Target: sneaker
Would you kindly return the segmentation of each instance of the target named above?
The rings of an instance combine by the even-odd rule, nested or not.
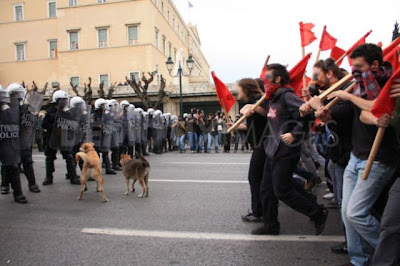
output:
[[[334,198],[334,193],[330,192],[326,194],[322,197],[324,198],[322,199],[331,200]]]
[[[328,215],[328,210],[325,208],[323,208],[319,216],[315,217],[314,221],[315,225],[315,235],[320,235],[323,231],[325,227]]]
[[[331,247],[331,252],[335,254],[348,254],[347,244],[348,243],[344,242],[340,244],[335,246]]]
[[[38,186],[38,185],[35,184],[35,185],[30,186],[29,188],[30,192],[36,193],[40,193],[41,192]]]
[[[10,189],[8,185],[8,187],[6,186],[2,186],[1,189],[1,194],[5,194],[3,195],[9,194]]]
[[[253,235],[279,235],[279,231],[270,231],[266,230],[264,226],[263,226],[261,227],[260,227],[256,229],[255,229],[250,233]]]
[[[257,217],[252,214],[253,213],[248,213],[248,214],[241,217],[244,222],[263,222],[263,221],[262,217]]]

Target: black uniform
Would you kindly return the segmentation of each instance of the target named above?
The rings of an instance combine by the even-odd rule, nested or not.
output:
[[[57,149],[55,149],[54,145],[50,145],[50,142],[54,139],[53,130],[57,130],[59,127],[56,120],[58,111],[57,103],[50,103],[46,111],[46,115],[43,121],[42,128],[46,131],[44,132],[45,150],[45,154],[46,178],[42,185],[49,185],[53,183],[53,174],[55,170],[54,163],[56,159]],[[70,180],[71,184],[80,184],[80,179],[76,172],[76,166],[75,161],[73,155],[73,147],[77,143],[73,143],[71,149],[71,150],[60,148],[60,151],[64,160],[66,161],[66,169],[67,171],[66,178]],[[59,140],[58,146],[67,145],[69,146],[69,143],[64,144]]]

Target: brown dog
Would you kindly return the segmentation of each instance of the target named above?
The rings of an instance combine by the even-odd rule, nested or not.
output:
[[[138,195],[138,197],[148,197],[149,193],[149,187],[148,183],[149,179],[150,165],[146,159],[143,156],[139,155],[139,159],[132,159],[130,155],[122,154],[121,157],[120,162],[122,166],[123,170],[123,174],[124,174],[127,187],[125,195],[129,195],[129,180],[130,178],[134,180],[132,186],[132,192],[136,192],[134,186],[138,179],[142,189],[142,194]]]
[[[83,143],[80,148],[80,152],[77,153],[75,157],[77,164],[81,158],[84,162],[80,179],[81,185],[79,200],[82,200],[83,193],[85,190],[87,181],[90,177],[94,178],[97,182],[97,186],[96,191],[102,193],[102,198],[105,203],[109,200],[106,197],[104,190],[104,182],[101,167],[101,162],[97,152],[95,151],[93,143]]]

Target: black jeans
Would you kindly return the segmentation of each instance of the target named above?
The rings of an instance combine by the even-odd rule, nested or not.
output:
[[[389,197],[381,222],[381,231],[378,244],[372,261],[372,265],[397,265],[400,260],[400,203],[400,178],[397,178],[396,182],[393,185],[389,193]]]
[[[263,146],[254,148],[250,162],[249,169],[248,178],[250,186],[251,198],[251,202],[252,214],[256,217],[262,217],[263,211],[260,193],[260,189],[264,171],[264,167],[266,156]]]
[[[305,191],[303,187],[294,181],[293,174],[299,160],[299,156],[290,157],[289,155],[279,158],[281,159],[271,159],[267,157],[265,161],[263,179],[261,185],[261,194],[263,205],[263,209],[264,225],[267,230],[273,232],[279,232],[280,226],[278,219],[278,200],[283,202],[293,209],[313,219],[321,213],[321,207],[313,199],[311,194]]]

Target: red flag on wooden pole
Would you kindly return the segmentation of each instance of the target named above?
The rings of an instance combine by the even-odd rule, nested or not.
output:
[[[392,50],[385,56],[384,57],[384,61],[386,61],[390,62],[393,68],[393,71],[396,71],[400,66],[399,59],[400,47],[394,47],[396,48]]]
[[[236,101],[234,97],[225,84],[216,76],[214,71],[211,73],[215,84],[217,97],[219,102],[221,106],[227,114],[228,114],[231,108],[235,103]]]
[[[265,79],[265,75],[267,67],[270,57],[270,55],[268,55],[263,67],[260,75],[260,79],[264,80]]]
[[[321,51],[325,51],[331,49],[335,47],[337,40],[337,39],[332,36],[327,32],[326,27],[325,25],[324,27],[319,47]]]
[[[305,23],[304,25],[302,21],[298,24],[300,25],[301,43],[302,47],[304,47],[310,44],[317,39],[312,31],[313,27],[314,29],[314,24],[310,23]]]
[[[343,62],[343,58],[339,61],[338,61],[344,54],[345,56],[346,51],[336,46],[332,48],[330,56],[332,58],[335,60],[337,65],[339,65]]]
[[[309,60],[311,57],[311,53],[309,53],[298,63],[289,71],[290,79],[290,85],[293,89],[296,94],[300,97],[301,95],[301,87],[306,70],[307,65]]]
[[[396,106],[396,99],[390,97],[390,93],[392,84],[394,80],[400,78],[400,69],[399,67],[389,80],[381,91],[377,99],[376,99],[371,112],[375,117],[379,118],[385,114],[392,115],[394,110]],[[378,130],[372,147],[370,153],[367,163],[362,176],[362,180],[366,180],[368,177],[380,146],[383,139],[386,128],[380,127]]]
[[[368,32],[352,46],[351,47],[351,48],[347,50],[345,54],[340,57],[336,62],[337,63],[341,61],[342,61],[345,56],[350,55],[355,48],[360,45],[365,44],[366,40],[367,37],[371,34],[372,30],[371,30]],[[352,63],[352,61],[350,58],[349,59],[348,57],[350,66]]]
[[[382,54],[383,52],[383,57],[387,56],[389,53],[400,45],[400,37],[399,37],[393,41],[389,46],[384,49],[383,48]]]

